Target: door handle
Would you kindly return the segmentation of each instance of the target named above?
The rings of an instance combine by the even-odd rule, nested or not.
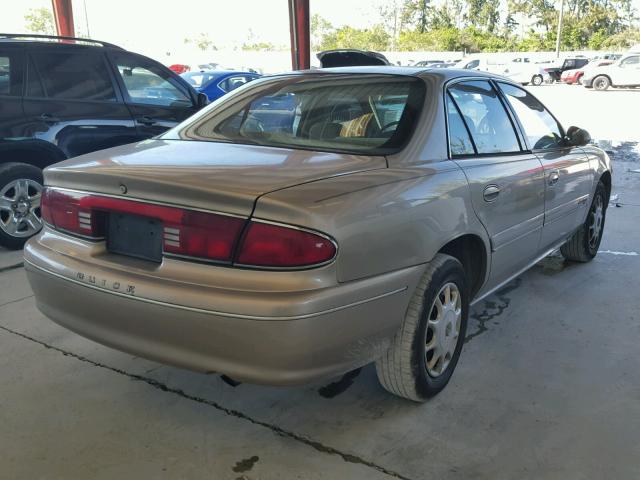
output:
[[[39,117],[41,121],[48,124],[52,124],[60,122],[59,118],[58,118],[47,113],[43,113]]]
[[[499,195],[500,193],[500,189],[498,186],[494,185],[489,185],[484,189],[483,193],[483,197],[486,202],[491,202],[495,200]]]
[[[157,121],[147,116],[145,116],[137,118],[137,123],[147,126],[149,126],[153,125],[157,123]]]
[[[558,171],[554,171],[550,173],[549,176],[548,182],[549,186],[554,186],[559,180],[559,173]]]

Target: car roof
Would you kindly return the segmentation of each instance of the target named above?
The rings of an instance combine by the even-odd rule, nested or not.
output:
[[[189,71],[183,74],[193,74],[195,75],[203,73],[216,76],[220,76],[237,74],[246,75],[261,75],[253,72],[246,71],[230,70],[195,70]]]
[[[118,46],[104,41],[85,38],[51,35],[34,34],[0,33],[0,43],[7,44],[23,44],[34,45],[53,46],[65,48],[82,47],[90,47],[107,48],[121,50],[125,50]]]
[[[491,73],[474,70],[449,68],[411,67],[389,66],[362,66],[360,67],[341,67],[298,71],[292,73],[299,74],[307,74],[311,73],[316,74],[377,74],[398,75],[424,77],[427,76],[437,76],[444,81],[456,78],[465,77],[477,77],[498,78],[502,79],[503,77]]]

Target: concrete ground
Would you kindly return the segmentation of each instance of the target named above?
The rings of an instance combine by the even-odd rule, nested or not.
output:
[[[103,347],[55,325],[37,312],[18,252],[0,251],[0,478],[15,479],[367,479],[438,479],[451,478],[498,479],[531,478],[539,479],[640,478],[640,285],[640,172],[640,152],[637,144],[640,127],[621,126],[618,115],[634,105],[637,116],[640,92],[603,92],[598,101],[605,107],[584,117],[572,108],[601,94],[570,86],[547,86],[532,90],[557,111],[562,121],[611,132],[606,148],[612,152],[615,164],[614,187],[620,207],[610,207],[600,254],[588,265],[570,265],[556,255],[548,258],[473,309],[466,344],[457,370],[445,392],[420,406],[388,395],[378,384],[370,366],[340,378],[300,388],[271,388],[243,384],[232,387],[219,377],[201,375],[161,365]]]

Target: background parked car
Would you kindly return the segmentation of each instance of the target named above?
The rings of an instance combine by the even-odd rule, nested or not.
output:
[[[190,71],[190,66],[185,64],[173,64],[168,67],[169,69],[177,74],[181,74]]]
[[[207,95],[209,101],[213,101],[221,97],[227,93],[243,85],[260,77],[260,75],[250,72],[218,70],[207,70],[209,71],[188,72],[181,75],[183,79],[193,86],[197,91]]]
[[[0,170],[0,244],[9,248],[21,248],[25,240],[41,229],[40,194],[42,187],[42,169],[61,160],[97,150],[134,142],[158,135],[191,115],[207,102],[190,85],[158,62],[107,43],[84,39],[59,41],[57,37],[45,36],[0,34]]]
[[[551,78],[548,72],[539,65],[527,62],[511,62],[506,65],[502,75],[515,82],[525,85],[529,84],[538,86],[544,83],[551,83]]]
[[[582,83],[585,87],[590,88],[592,87],[597,90],[605,90],[610,87],[640,87],[640,54],[636,53],[624,56],[613,64],[591,70],[583,76]]]
[[[442,60],[423,60],[425,61],[420,61],[415,63],[413,66],[418,67],[430,67],[434,64],[440,64],[445,62]]]
[[[557,82],[561,81],[561,76],[564,71],[572,69],[576,69],[581,68],[586,65],[590,61],[585,57],[570,57],[557,62],[548,67],[545,67],[545,71],[547,71],[551,77],[552,81]]]
[[[581,79],[585,72],[591,69],[612,64],[615,60],[603,59],[594,59],[587,64],[583,67],[578,69],[573,69],[564,71],[561,75],[561,81],[568,84],[576,84],[581,83]]]

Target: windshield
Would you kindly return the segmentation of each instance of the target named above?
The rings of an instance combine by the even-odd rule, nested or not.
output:
[[[408,141],[424,100],[424,83],[418,78],[405,76],[360,74],[354,75],[309,74],[274,78],[258,81],[250,87],[213,104],[205,113],[167,133],[164,138],[177,138],[308,149],[382,155],[398,151]]]
[[[192,72],[186,73],[181,75],[188,83],[197,88],[205,85],[211,81],[211,80],[216,78],[216,75],[212,73],[202,72]]]

